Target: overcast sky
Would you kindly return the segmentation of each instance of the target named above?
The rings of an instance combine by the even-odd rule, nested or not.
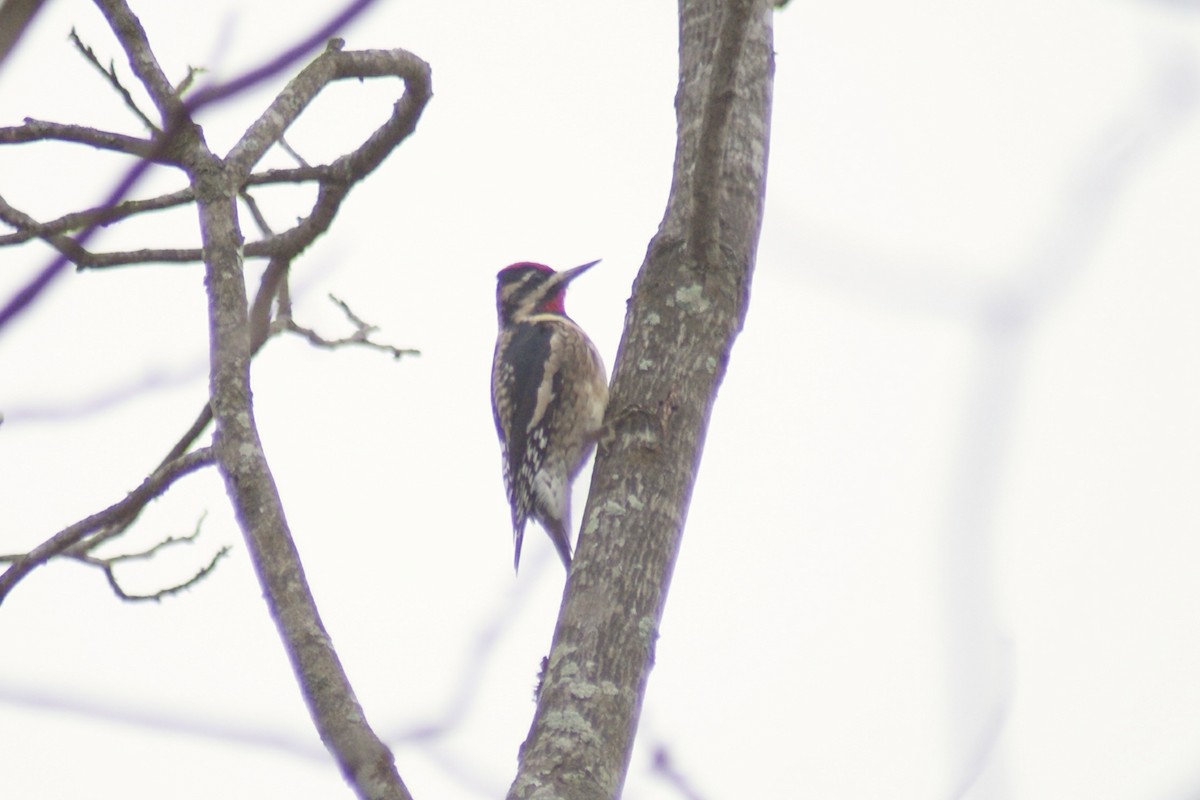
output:
[[[767,210],[749,315],[716,407],[663,625],[625,798],[663,800],[683,795],[651,767],[661,746],[700,797],[952,798],[975,776],[974,799],[1194,800],[1200,796],[1200,314],[1200,14],[1194,3],[1094,1],[793,3],[776,15],[777,71]],[[372,724],[393,744],[400,773],[417,798],[497,798],[507,790],[530,719],[537,663],[547,650],[564,577],[546,537],[531,529],[516,578],[487,385],[495,329],[494,272],[511,261],[539,260],[559,268],[604,259],[572,287],[567,305],[612,365],[630,286],[665,206],[674,144],[676,21],[671,3],[381,2],[344,33],[349,48],[407,48],[432,64],[435,95],[415,135],[349,197],[332,229],[293,268],[298,319],[334,337],[346,331],[327,293],[343,298],[389,342],[423,352],[398,363],[371,351],[317,352],[296,338],[270,342],[253,370],[260,431],[322,614]],[[151,591],[191,574],[225,544],[233,550],[206,582],[160,604],[121,604],[95,570],[59,563],[31,575],[0,609],[0,784],[6,797],[249,798],[350,796],[313,733],[215,473],[201,473],[172,488],[110,552],[134,550],[202,526],[198,542],[121,573],[131,591]],[[0,339],[0,552],[22,552],[134,488],[187,428],[205,398],[207,333],[200,265],[166,265],[69,274]],[[66,39],[72,27],[132,85],[123,56],[90,3],[60,0],[48,5],[0,73],[0,126],[31,117],[140,133],[136,121]],[[177,81],[194,65],[216,80],[234,75],[315,27],[328,3],[135,3],[166,72]],[[98,202],[125,164],[79,146],[0,147],[0,195],[43,220]],[[398,82],[337,85],[289,132],[289,143],[312,163],[344,153],[390,113]],[[98,248],[195,245],[195,214],[184,210],[101,233]],[[281,87],[283,79],[201,116],[210,147],[224,152]],[[4,300],[48,260],[48,249],[38,244],[0,251]],[[263,192],[259,201],[278,228],[305,211],[308,195]],[[183,183],[164,169],[137,190],[147,196]],[[450,717],[448,733],[416,744],[406,734]]]

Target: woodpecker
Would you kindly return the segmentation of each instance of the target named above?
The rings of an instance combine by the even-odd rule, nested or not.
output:
[[[564,311],[564,296],[569,283],[599,262],[595,261],[560,273],[542,264],[523,262],[510,265],[497,274],[497,303],[499,330],[493,358],[491,391],[494,419],[502,451],[504,481],[511,510],[514,541],[514,568],[518,569],[525,525],[532,516],[546,530],[568,571],[571,558],[570,525],[570,486],[592,451],[601,426],[608,395],[606,372],[601,356],[587,335]]]

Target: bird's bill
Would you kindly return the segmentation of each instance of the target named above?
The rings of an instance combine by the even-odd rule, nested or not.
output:
[[[600,259],[581,265],[571,269],[565,270],[560,273],[561,278],[559,283],[566,284],[585,272],[600,262]]]

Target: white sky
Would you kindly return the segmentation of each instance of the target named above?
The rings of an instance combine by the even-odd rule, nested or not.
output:
[[[971,798],[1187,800],[1200,796],[1200,361],[1200,224],[1200,16],[1190,3],[1045,0],[1001,3],[792,3],[777,16],[775,108],[768,204],[750,313],[717,406],[673,584],[625,798],[651,800],[681,796],[650,769],[660,744],[702,797],[949,798],[981,758],[987,766]],[[401,773],[417,798],[502,797],[532,715],[531,693],[557,610],[563,576],[545,537],[533,530],[516,580],[486,386],[494,331],[494,271],[527,258],[563,267],[602,257],[567,303],[612,364],[630,285],[665,204],[673,148],[674,6],[624,2],[385,3],[344,33],[349,48],[406,47],[433,64],[435,95],[415,136],[350,196],[332,230],[295,267],[298,316],[333,336],[343,330],[326,293],[342,296],[389,341],[424,353],[398,364],[375,352],[316,353],[297,339],[271,342],[253,374],[261,432],[322,614],[375,729],[392,739]],[[203,585],[161,604],[121,605],[96,571],[64,563],[37,571],[0,608],[0,784],[6,797],[349,797],[313,735],[215,474],[203,473],[155,503],[115,553],[190,531],[206,511],[200,542],[123,573],[130,590],[150,591],[190,574],[224,544],[234,552]],[[206,335],[199,265],[70,274],[0,339],[0,551],[22,551],[131,490],[188,426],[204,397]],[[122,56],[90,3],[52,2],[0,74],[0,126],[32,117],[138,132],[136,122],[70,48],[70,27],[128,75]],[[195,65],[227,78],[313,26],[327,3],[141,3],[140,15],[171,77]],[[42,219],[98,201],[123,165],[78,146],[0,147],[0,194]],[[396,82],[341,85],[313,106],[288,139],[311,162],[344,152],[389,113]],[[194,217],[183,211],[103,234],[106,247],[194,244]],[[277,84],[202,117],[210,146],[224,151],[277,91]],[[37,245],[0,253],[4,298],[47,260]],[[469,700],[454,731],[428,745],[401,742],[402,733],[445,714]],[[305,209],[303,198],[262,195],[277,228]],[[482,660],[477,637],[499,618],[509,619]],[[181,185],[164,171],[143,192]]]

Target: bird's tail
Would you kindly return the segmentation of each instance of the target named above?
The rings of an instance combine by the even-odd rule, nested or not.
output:
[[[554,545],[565,567],[569,572],[572,554],[568,530],[568,524],[564,521],[544,521],[539,519]],[[519,564],[523,541],[525,524],[514,525],[514,571],[519,571]]]
[[[560,557],[565,567],[569,573],[572,555],[568,529],[568,524],[565,520],[559,521],[552,520],[546,522],[544,526]]]
[[[514,518],[513,536],[514,546],[514,572],[519,572],[519,564],[522,547],[525,524],[524,519],[518,523]]]

